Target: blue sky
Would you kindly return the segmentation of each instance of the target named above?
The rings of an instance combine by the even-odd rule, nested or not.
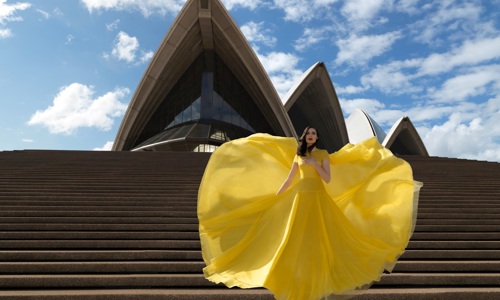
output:
[[[496,161],[500,160],[500,0],[481,1],[438,0],[224,0],[225,5],[257,54],[280,95],[284,96],[305,71],[318,60],[326,63],[346,118],[356,107],[365,110],[387,132],[400,117],[409,116],[423,140],[430,155]],[[47,0],[25,1],[0,0],[0,150],[37,149],[98,150],[110,149],[127,106],[150,60],[185,1],[181,0]]]

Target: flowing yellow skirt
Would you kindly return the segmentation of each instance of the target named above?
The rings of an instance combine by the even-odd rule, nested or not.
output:
[[[213,153],[207,166],[200,186],[198,198],[198,216],[203,258],[207,265],[204,269],[205,278],[213,282],[243,288],[265,287],[273,293],[276,299],[301,300],[329,298],[344,295],[354,290],[364,288],[379,279],[385,268],[390,271],[398,258],[404,251],[413,232],[415,222],[419,190],[422,184],[413,180],[411,167],[403,160],[395,157],[374,138],[355,145],[348,144],[340,150],[330,155],[331,181],[327,185],[318,177],[317,181],[307,183],[299,179],[284,193],[275,195],[288,174],[295,155],[297,144],[295,139],[261,134],[254,135],[224,144]]]

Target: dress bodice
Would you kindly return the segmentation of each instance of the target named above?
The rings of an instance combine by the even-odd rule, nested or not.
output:
[[[323,180],[318,173],[316,169],[312,166],[303,162],[302,157],[296,155],[294,161],[298,163],[300,176],[300,181],[297,187],[299,190],[306,191],[316,191],[324,189]],[[326,157],[328,160],[328,152],[325,150],[316,150],[307,154],[307,157],[313,157],[321,167],[323,161]]]
[[[320,177],[316,170],[313,166],[303,163],[302,157],[296,155],[294,161],[298,163],[300,173],[300,177],[301,179],[308,178],[320,178]],[[309,153],[311,154],[307,153],[307,157],[311,157],[310,156],[314,157],[320,166],[322,165],[322,161],[326,158],[328,158],[328,152],[325,150],[316,150]]]

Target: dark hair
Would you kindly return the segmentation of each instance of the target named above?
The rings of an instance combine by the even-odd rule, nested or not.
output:
[[[299,156],[306,156],[306,152],[311,153],[311,152],[317,144],[319,139],[319,134],[317,129],[311,126],[307,126],[304,130],[298,141],[297,154]],[[309,129],[311,129],[311,128],[316,130],[316,131],[318,138],[315,143],[308,147],[307,145],[306,136]]]

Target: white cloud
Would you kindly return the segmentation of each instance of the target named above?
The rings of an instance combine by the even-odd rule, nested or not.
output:
[[[471,97],[483,94],[487,91],[487,86],[495,82],[498,87],[500,84],[500,65],[492,65],[490,66],[471,68],[468,73],[456,76],[446,81],[442,86],[443,87],[430,95],[432,99],[439,101],[461,101]],[[498,89],[492,92],[499,93],[500,89]]]
[[[154,55],[154,52],[152,51],[148,51],[146,52],[142,52],[140,60],[141,63],[146,63],[150,61]]]
[[[36,111],[28,122],[29,125],[40,125],[48,128],[51,133],[58,134],[71,134],[81,127],[94,127],[104,131],[110,130],[114,122],[113,118],[122,116],[128,106],[120,101],[130,92],[127,88],[120,88],[93,99],[93,87],[84,85],[79,83],[73,83],[68,86],[63,86],[53,100],[53,104],[44,110]]]
[[[69,34],[66,36],[66,40],[65,44],[71,44],[71,43],[75,37],[71,34]]]
[[[279,95],[283,100],[283,98],[289,90],[303,74],[303,71],[297,68],[300,58],[290,53],[276,52],[272,52],[266,55],[256,54],[263,65]]]
[[[373,99],[357,98],[359,99],[349,99],[351,100],[340,98],[339,101],[342,109],[345,115],[348,116],[356,109],[360,109],[364,111],[371,116],[375,113],[384,108],[385,104],[377,100]]]
[[[407,111],[406,115],[410,117],[413,122],[426,123],[430,121],[438,121],[449,115],[458,109],[456,106],[426,103],[424,104],[418,104],[414,106]],[[462,106],[466,106],[464,103]]]
[[[35,141],[31,139],[23,139],[20,141],[27,143],[32,143]]]
[[[65,14],[57,7],[53,10],[53,14],[58,16],[62,16]]]
[[[115,40],[115,45],[111,53],[116,59],[123,60],[129,63],[135,61],[136,53],[139,48],[139,43],[136,37],[130,37],[127,33],[120,31]]]
[[[104,146],[95,148],[92,150],[97,151],[110,151],[112,148],[114,143],[113,141],[110,141],[106,142]]]
[[[349,94],[355,94],[360,93],[366,91],[367,88],[362,86],[359,86],[349,85],[345,87],[339,86],[341,87],[335,87],[335,89],[338,95]]]
[[[113,31],[117,29],[118,27],[118,25],[120,21],[119,19],[116,20],[111,23],[107,24],[106,23],[106,27],[108,31]]]
[[[222,0],[223,3],[227,10],[231,10],[236,7],[241,7],[246,8],[252,10],[254,10],[262,4],[262,0],[254,0],[250,1],[246,0]]]
[[[294,45],[295,50],[299,51],[303,51],[314,46],[315,45],[328,38],[328,35],[333,29],[329,26],[325,27],[319,28],[305,28],[303,34],[300,38],[295,41],[295,47]]]
[[[388,10],[392,9],[393,0],[372,0],[368,1],[364,0],[350,0],[345,2],[341,10],[342,15],[347,19],[346,24],[348,25],[350,32],[360,32],[372,26],[372,23],[384,23],[388,21],[386,18],[380,18],[379,20],[375,20],[381,10]]]
[[[294,71],[299,61],[299,57],[298,57],[293,54],[281,52],[271,52],[266,55],[262,55],[258,54],[259,58],[267,72],[270,74],[283,72],[288,73]]]
[[[451,157],[495,161],[500,161],[500,128],[497,123],[500,118],[500,95],[497,95],[487,101],[482,103],[467,102],[441,103],[438,104],[426,103],[411,108],[403,114],[409,116],[412,121],[415,125],[428,151],[431,156]],[[378,121],[378,116],[374,118]]]
[[[20,10],[24,10],[30,7],[32,5],[29,3],[25,3],[27,2],[21,3],[19,2],[11,5],[7,4],[6,5],[6,0],[0,0],[0,25],[2,25],[8,22],[13,21],[21,21],[22,19],[21,17],[17,17],[16,18],[15,13]]]
[[[379,56],[389,50],[394,42],[401,37],[401,33],[397,31],[376,35],[357,36],[356,34],[351,35],[349,38],[337,41],[337,45],[340,50],[335,61],[338,64],[347,63],[353,65],[364,65],[370,61],[374,57]]]
[[[454,33],[460,32],[460,36],[468,35],[469,37],[480,36],[482,30],[476,30],[483,26],[476,27],[480,23],[481,7],[471,2],[459,3],[452,1],[436,1],[427,6],[427,11],[423,19],[417,22],[412,26],[413,30],[416,35],[416,40],[433,45],[441,43],[440,39],[444,37],[448,38],[452,37]],[[431,10],[432,6],[438,6],[437,10]]]
[[[102,55],[104,59],[109,59],[113,57],[119,60],[124,61],[128,63],[133,63],[140,64],[149,62],[154,55],[154,51],[149,51],[141,50],[139,42],[137,38],[129,36],[126,32],[120,31],[117,35],[114,42],[114,46],[110,54],[108,53],[103,53]]]
[[[374,87],[386,93],[401,94],[415,92],[422,90],[423,89],[412,85],[412,80],[418,77],[414,74],[410,74],[409,68],[411,70],[421,65],[421,60],[415,59],[411,60],[399,61],[394,61],[384,65],[385,64],[378,65],[369,73],[361,78],[362,85],[366,87]]]
[[[268,46],[274,46],[278,40],[270,34],[272,32],[268,29],[264,29],[264,22],[256,23],[252,21],[241,26],[241,31],[245,36],[248,42],[252,43],[262,43]]]
[[[185,2],[185,0],[80,0],[86,7],[89,12],[104,10],[133,11],[139,11],[146,17],[155,14],[163,15],[170,14],[177,14],[180,10]]]
[[[6,0],[0,0],[0,26],[8,23],[9,22],[18,21],[22,21],[22,18],[15,15],[17,11],[21,11],[28,8],[32,5],[26,2],[22,3],[20,2],[10,5],[6,4]],[[9,28],[0,28],[0,39],[4,38],[8,38],[13,36],[12,30]]]
[[[500,118],[500,94],[483,103],[464,102],[448,104],[425,104],[404,109],[394,109],[375,99],[366,99],[362,98],[349,100],[340,99],[340,103],[346,117],[358,108],[363,110],[387,131],[401,116],[409,116],[416,127],[428,151],[431,156],[452,157],[493,161],[500,161],[500,127],[497,122]]]
[[[397,10],[403,12],[410,14],[414,14],[418,13],[419,9],[419,7],[417,7],[419,0],[399,0],[395,5]]]
[[[37,11],[42,17],[42,18],[46,20],[50,18],[50,14],[49,13],[44,11],[40,9],[37,9]]]
[[[12,36],[12,31],[9,29],[0,29],[0,39],[3,38],[7,38]]]
[[[452,113],[444,123],[435,125],[427,128],[418,128],[424,133],[423,140],[430,154],[434,156],[455,157],[470,159],[486,160],[493,161],[500,161],[500,128],[497,121],[500,120],[500,96],[496,96],[485,103],[476,105],[470,105],[471,109],[464,111],[459,111]]]
[[[473,40],[467,40],[459,47],[447,53],[437,54],[432,54],[423,60],[420,68],[419,69],[419,76],[437,74],[447,72],[457,67],[473,65],[483,63],[491,60],[500,58],[500,37],[488,38]]]
[[[464,72],[474,73],[478,76],[496,75],[499,72],[490,69],[498,70],[496,66],[490,67],[483,67],[491,71],[481,71],[476,68],[474,72],[463,68],[468,68],[472,66],[486,63],[496,59],[500,58],[500,37],[497,38],[490,38],[471,41],[465,41],[461,46],[446,53],[442,53],[438,54],[434,53],[422,58],[416,58],[407,60],[395,61],[385,64],[377,65],[369,74],[362,76],[361,81],[364,87],[374,87],[384,92],[396,94],[412,93],[422,91],[424,88],[413,83],[416,79],[427,78],[438,75],[448,73],[456,69],[462,69],[457,78],[446,83],[440,95],[435,93],[436,87],[426,86],[431,90],[430,94],[442,98],[447,98],[446,86],[451,86],[462,78]],[[468,79],[475,81],[482,81],[478,78],[468,77]],[[471,93],[467,95],[477,95],[477,93]],[[494,80],[481,79],[491,82]]]
[[[348,0],[350,1],[345,1],[345,3],[341,10],[346,17],[354,22],[368,21],[375,17],[381,9],[391,1],[377,0],[372,0],[368,1],[364,0]]]
[[[290,21],[298,22],[307,21],[319,18],[325,15],[325,11],[326,12],[330,10],[333,3],[337,2],[337,0],[274,0],[274,4],[277,8],[282,9],[285,13],[285,20]]]

